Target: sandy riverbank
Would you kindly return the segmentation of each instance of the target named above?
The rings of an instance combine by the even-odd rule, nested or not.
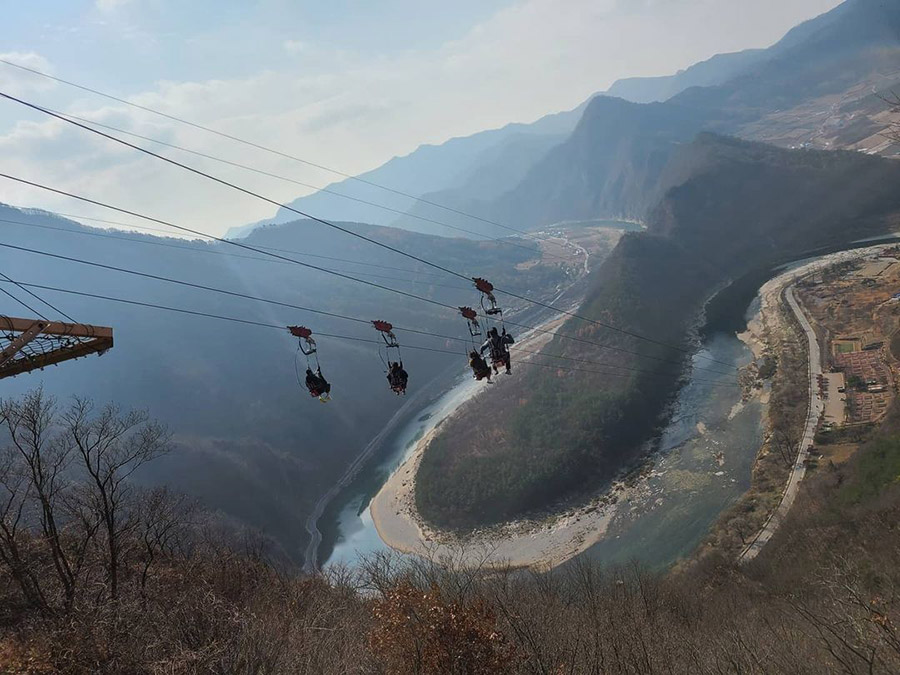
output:
[[[428,434],[419,441],[410,456],[391,476],[370,504],[371,516],[381,539],[394,550],[438,559],[448,557],[464,565],[530,567],[546,569],[557,565],[585,550],[603,537],[616,512],[617,504],[601,504],[599,500],[540,521],[518,521],[476,532],[462,539],[444,532],[438,533],[424,524],[417,514],[415,506],[415,476],[423,454],[446,420],[459,413],[458,406]],[[545,333],[536,333],[525,337],[518,346],[531,351],[537,351],[548,343],[552,335]],[[492,394],[494,388],[506,386],[506,377],[495,377],[495,384],[477,389],[473,397]],[[555,332],[564,321],[558,319],[542,327]],[[616,484],[612,491],[620,500],[627,488]],[[517,361],[529,361],[534,355],[520,354]]]

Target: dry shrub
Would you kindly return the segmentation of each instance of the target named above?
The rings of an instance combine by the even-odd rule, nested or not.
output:
[[[12,675],[47,675],[58,672],[53,666],[45,649],[30,641],[23,641],[10,638],[0,639],[0,672]]]
[[[305,576],[272,563],[256,540],[228,538],[220,528],[188,518],[184,502],[168,492],[142,494],[123,481],[114,493],[96,485],[86,494],[84,477],[28,461],[80,456],[51,441],[52,410],[34,395],[27,407],[6,407],[40,433],[0,456],[0,673],[42,675],[51,673],[153,675],[314,673],[319,674],[417,674],[744,673],[900,672],[900,488],[892,483],[875,495],[856,491],[865,504],[835,499],[869,475],[857,467],[870,455],[864,446],[849,465],[811,476],[791,515],[762,555],[744,569],[712,556],[675,574],[659,575],[634,566],[612,569],[582,560],[545,574],[482,567],[463,564],[463,555],[434,561],[376,555],[356,570],[336,568],[326,576]],[[85,496],[119,495],[115,511]],[[900,415],[885,422],[886,433],[900,434]]]
[[[408,581],[401,581],[373,603],[372,608],[375,624],[370,633],[370,644],[376,660],[392,673],[420,673],[424,675],[457,673],[469,675],[515,673],[516,649],[499,629],[494,610],[482,599],[473,599],[467,602],[449,600],[443,590],[435,584],[424,591]]]

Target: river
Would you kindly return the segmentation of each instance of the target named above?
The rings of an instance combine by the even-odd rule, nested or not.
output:
[[[736,376],[711,376],[709,372],[696,371],[677,396],[669,422],[657,440],[656,463],[639,494],[618,511],[604,538],[581,555],[607,563],[622,563],[637,560],[652,568],[663,568],[690,554],[703,539],[718,516],[750,487],[752,467],[763,438],[761,404],[755,399],[744,405],[739,389],[709,383],[736,382]],[[707,356],[739,366],[744,365],[752,358],[748,348],[732,333],[712,333],[705,340],[701,350],[693,357],[694,365],[708,365]]]
[[[739,388],[718,386],[737,381],[736,373],[721,376],[694,369],[677,395],[663,431],[647,447],[654,450],[655,462],[652,472],[644,478],[642,493],[619,509],[604,538],[580,555],[610,564],[637,560],[653,568],[663,568],[688,555],[700,544],[717,518],[750,487],[752,467],[763,437],[761,404],[755,399],[743,404]],[[335,501],[323,521],[323,561],[353,564],[363,555],[389,550],[377,534],[367,504],[412,450],[416,442],[477,386],[466,371],[459,374],[449,391],[425,404],[420,413],[386,438],[380,456]],[[735,333],[744,329],[747,319],[758,311],[758,288],[771,277],[827,253],[899,241],[896,235],[814,250],[798,259],[745,275],[718,294],[707,306],[707,320],[701,332],[701,346],[691,359],[694,366],[727,369],[709,359],[743,366],[753,357]]]
[[[321,557],[329,564],[345,563],[352,564],[361,557],[375,552],[389,550],[377,533],[368,508],[369,501],[378,492],[392,472],[409,456],[417,442],[460,404],[469,398],[474,390],[485,385],[473,380],[470,370],[460,371],[447,392],[428,401],[416,416],[387,437],[384,442],[383,450],[373,458],[371,467],[367,467],[335,500],[320,523],[323,534]]]
[[[658,461],[647,483],[647,495],[617,516],[604,539],[582,554],[609,563],[622,563],[636,559],[651,567],[662,568],[689,554],[700,544],[719,515],[749,488],[753,463],[762,441],[761,405],[756,399],[745,405],[738,405],[740,396],[698,381],[702,373],[697,373],[679,394],[671,418],[659,439]],[[898,242],[898,236],[890,235],[822,248],[771,268],[762,268],[739,279],[716,296],[708,305],[702,348],[694,358],[695,365],[703,362],[697,359],[703,354],[741,366],[751,359],[749,349],[735,337],[735,332],[744,330],[747,319],[759,310],[758,290],[763,284],[773,277],[834,252],[868,247],[877,244]]]
[[[664,566],[689,553],[700,542],[717,516],[749,487],[751,468],[762,439],[761,410],[758,401],[743,405],[738,387],[720,385],[736,383],[736,373],[718,376],[696,368],[676,398],[669,421],[655,442],[657,463],[638,499],[629,502],[617,514],[606,537],[582,554],[609,562],[637,559],[651,566]],[[427,433],[478,386],[467,372],[461,372],[452,389],[423,406],[421,413],[386,438],[382,454],[334,501],[331,512],[323,520],[323,558],[330,564],[340,563],[353,564],[362,556],[389,550],[376,531],[367,505],[393,471],[406,459],[418,440]],[[710,366],[709,358],[741,366],[752,358],[748,349],[734,334],[707,330],[700,350],[693,357],[694,366]],[[727,370],[724,366],[713,364],[718,369]]]

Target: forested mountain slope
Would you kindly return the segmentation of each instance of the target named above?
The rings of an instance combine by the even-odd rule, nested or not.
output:
[[[815,248],[897,230],[900,222],[900,163],[847,152],[792,151],[705,133],[680,150],[660,174],[660,183],[671,185],[650,215],[647,232],[627,234],[591,278],[591,288],[578,313],[667,344],[688,347],[688,329],[715,288],[754,269],[786,261]],[[680,375],[672,365],[619,352],[606,354],[606,363],[650,371],[623,377],[552,371],[527,376],[517,393],[499,402],[494,419],[501,420],[484,443],[463,417],[449,422],[421,461],[416,501],[423,515],[438,526],[466,528],[515,517],[583,487],[610,479],[637,455],[641,440],[650,435]],[[672,362],[685,357],[679,352],[572,318],[561,331]],[[581,344],[556,338],[548,349],[575,358],[586,357]]]

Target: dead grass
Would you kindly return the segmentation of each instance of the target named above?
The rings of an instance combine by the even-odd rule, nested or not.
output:
[[[825,445],[819,445],[815,447],[823,454],[822,462],[831,462],[837,465],[846,463],[853,457],[859,448],[859,444],[855,443],[841,443],[843,444]]]

